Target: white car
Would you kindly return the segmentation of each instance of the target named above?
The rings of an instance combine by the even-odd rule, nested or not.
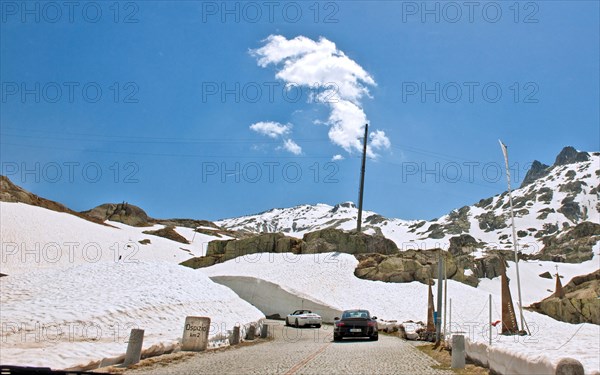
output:
[[[322,318],[317,314],[313,313],[309,310],[297,310],[290,314],[286,318],[286,325],[290,326],[291,325],[297,327],[316,326],[317,328],[321,327],[322,322]]]

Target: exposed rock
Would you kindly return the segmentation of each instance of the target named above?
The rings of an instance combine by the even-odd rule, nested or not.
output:
[[[468,215],[470,208],[469,206],[465,206],[457,210],[453,210],[448,216],[448,223],[444,227],[444,232],[451,234],[456,234],[467,233],[470,229],[470,223]]]
[[[477,204],[476,202],[475,206],[480,208],[484,208],[491,204],[493,201],[493,197],[490,197],[486,199],[481,199]]]
[[[474,275],[478,278],[487,278],[492,279],[501,275],[507,264],[501,252],[490,253],[483,257],[484,258],[475,259],[474,263],[474,267],[472,268]]]
[[[587,186],[586,182],[580,181],[570,181],[565,184],[561,185],[559,189],[560,192],[566,192],[574,194],[578,194],[582,192],[582,186]]]
[[[400,283],[416,281],[427,284],[431,278],[437,277],[437,263],[440,249],[434,249],[432,250],[410,250],[393,255],[373,254],[359,254],[354,256],[360,261],[355,271],[355,275],[360,278],[371,280]],[[447,278],[459,281],[464,282],[470,285],[477,285],[478,280],[464,275],[464,270],[457,265],[453,256],[447,252],[443,252],[446,259],[446,266]]]
[[[570,164],[578,162],[588,161],[590,157],[587,152],[578,152],[574,147],[568,146],[562,150],[556,158],[554,165],[555,166]]]
[[[539,277],[548,279],[552,279],[552,274],[551,276],[550,272],[547,271],[539,275]]]
[[[264,233],[236,240],[214,240],[209,243],[207,249],[206,256],[193,258],[186,261],[180,264],[193,268],[207,267],[217,263],[221,263],[234,258],[262,252],[275,253],[282,253],[287,252],[300,253],[302,247],[303,241],[299,239],[286,236],[280,233]]]
[[[302,247],[302,253],[318,253],[336,251],[352,254],[369,253],[391,254],[399,251],[394,242],[382,236],[376,235],[372,236],[364,233],[350,232],[332,228],[328,228],[305,234],[303,237],[304,244]]]
[[[547,187],[543,187],[538,190],[537,195],[537,200],[544,203],[548,204],[551,202],[553,195],[553,190]]]
[[[168,226],[157,230],[149,231],[143,231],[144,234],[146,234],[158,236],[172,240],[178,242],[186,244],[190,244],[188,243],[190,242],[174,230],[176,229],[172,226]]]
[[[520,187],[523,187],[531,183],[540,178],[547,176],[549,173],[549,166],[542,163],[536,160],[534,160],[523,181]]]
[[[448,251],[454,256],[468,254],[472,253],[476,248],[482,247],[482,244],[477,241],[472,236],[467,234],[462,235],[450,238]]]
[[[600,238],[600,224],[589,222],[583,222],[561,233],[543,237],[544,248],[536,255],[537,259],[543,260],[562,261],[572,263],[580,263],[584,261],[592,259],[593,255],[592,248]]]
[[[144,239],[137,242],[141,243],[139,244],[146,245],[151,243],[151,240],[149,239]]]
[[[12,183],[9,178],[3,175],[0,175],[0,201],[22,203],[60,212],[68,213],[92,222],[105,225],[102,220],[97,219],[72,210],[57,202],[40,197]]]
[[[567,196],[561,201],[562,205],[558,210],[558,212],[562,213],[565,217],[575,223],[579,221],[582,217],[581,209],[578,203],[574,201],[574,196]]]
[[[583,323],[587,323],[600,324],[600,299],[597,298],[600,294],[600,269],[590,274],[574,277],[564,288],[565,298],[558,298],[553,295],[539,302],[533,304],[531,308],[539,312],[547,315],[555,319],[574,324]]]
[[[505,220],[502,216],[496,216],[493,212],[489,211],[475,217],[479,220],[479,227],[486,232],[494,231],[495,230],[504,228],[507,226]]]
[[[429,230],[426,231],[431,233],[427,236],[430,238],[435,239],[440,239],[444,237],[445,236],[444,231],[442,225],[435,223],[436,224],[431,224],[428,229]]]
[[[109,203],[103,204],[87,211],[81,213],[105,222],[107,220],[119,222],[132,226],[151,226],[150,219],[144,210],[134,205],[125,202],[117,204]]]
[[[203,227],[212,228],[216,230],[223,230],[223,229],[211,221],[205,220],[186,219],[180,218],[173,218],[171,219],[154,219],[155,222],[166,226],[175,226],[191,228],[193,229],[199,227]]]
[[[538,213],[540,213],[536,218],[540,220],[542,220],[546,219],[549,214],[552,213],[557,212],[552,208],[543,208],[538,211]]]

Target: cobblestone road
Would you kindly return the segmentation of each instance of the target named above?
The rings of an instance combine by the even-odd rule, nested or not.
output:
[[[357,340],[345,340],[341,342],[332,342],[332,326],[324,326],[320,329],[308,328],[299,329],[283,326],[282,322],[276,321],[267,322],[276,325],[272,331],[273,340],[265,343],[219,351],[211,351],[198,354],[185,361],[165,366],[157,365],[127,372],[127,374],[279,374],[287,375],[316,374],[404,374],[427,375],[442,374],[449,375],[453,372],[434,369],[430,366],[438,364],[433,359],[417,350],[413,345],[395,337],[380,335],[379,341]]]

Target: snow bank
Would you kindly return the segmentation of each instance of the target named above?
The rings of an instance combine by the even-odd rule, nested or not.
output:
[[[194,232],[190,229],[177,227],[176,231],[189,240],[191,244],[178,243],[161,237],[142,233],[143,231],[161,229],[163,225],[156,225],[152,227],[133,227],[120,223],[108,222],[112,227],[102,225],[87,221],[75,216],[21,203],[0,202],[0,238],[2,245],[1,253],[0,272],[10,275],[22,274],[45,269],[63,269],[89,263],[152,261],[165,261],[178,264],[192,257],[204,255],[209,241],[218,238]],[[138,241],[149,239],[152,243],[145,245]]]
[[[7,365],[48,366],[54,368],[66,368],[86,365],[103,358],[117,357],[125,352],[130,328],[145,329],[144,350],[159,352],[172,349],[177,346],[183,332],[185,316],[210,316],[212,320],[209,337],[216,340],[225,337],[237,323],[244,326],[262,319],[264,315],[229,289],[213,282],[201,272],[165,262],[155,261],[132,263],[113,263],[101,262],[76,266],[60,270],[36,270],[28,274],[0,278],[1,297],[0,321],[2,328],[2,349],[0,353],[0,362]]]
[[[296,296],[300,299],[309,300],[334,309],[367,308],[380,319],[403,321],[411,320],[416,321],[425,320],[427,309],[427,286],[417,282],[397,284],[359,279],[353,275],[358,262],[353,255],[334,253],[303,255],[261,253],[238,258],[200,270],[216,280],[225,276],[244,277],[267,281]],[[580,361],[588,374],[600,370],[600,327],[592,324],[571,324],[560,322],[541,314],[525,311],[525,319],[532,331],[532,336],[502,336],[494,329],[492,339],[492,349],[483,349],[489,339],[488,295],[493,294],[492,321],[501,319],[500,288],[499,283],[495,291],[493,284],[489,284],[483,289],[470,287],[464,284],[448,280],[448,298],[453,301],[449,331],[465,331],[471,347],[478,348],[482,345],[481,349],[473,350],[475,357],[479,351],[483,363],[489,363],[493,366],[508,366],[502,371],[515,372],[514,368],[526,369],[531,361],[532,370],[555,367],[561,358],[570,357]],[[254,298],[260,298],[261,289],[256,288]],[[513,297],[517,295],[516,286],[511,283]],[[533,263],[534,269],[544,268]],[[527,284],[526,289],[534,286]],[[230,286],[236,291],[235,285]]]

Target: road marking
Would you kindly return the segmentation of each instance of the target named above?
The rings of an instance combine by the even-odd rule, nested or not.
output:
[[[290,369],[283,375],[292,375],[294,374],[312,360],[327,349],[327,348],[331,343],[332,342],[327,342],[329,343],[326,343],[320,348],[316,351],[308,356],[306,358],[299,362]]]

